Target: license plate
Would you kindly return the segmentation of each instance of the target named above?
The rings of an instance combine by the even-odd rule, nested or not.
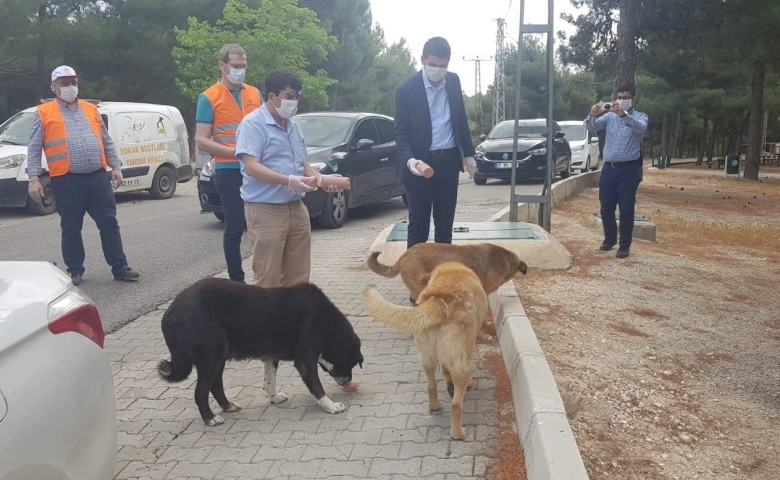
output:
[[[512,167],[512,163],[510,162],[498,162],[494,163],[494,168],[497,169],[511,169]]]

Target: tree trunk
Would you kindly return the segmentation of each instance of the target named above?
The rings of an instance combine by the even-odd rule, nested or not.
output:
[[[714,122],[713,125],[712,132],[710,133],[708,146],[707,153],[708,162],[712,162],[714,156],[715,138],[717,134],[719,125],[718,122]]]
[[[47,6],[47,2],[43,2],[38,8],[38,47],[36,53],[36,78],[42,79],[40,83],[40,94],[45,95],[45,93],[48,89],[50,82],[46,82],[47,77],[44,73],[45,69],[45,61],[47,49],[47,43],[44,23],[45,21]]]
[[[698,149],[698,153],[696,165],[702,165],[705,152],[705,148],[708,136],[709,122],[709,117],[704,118],[703,132],[700,138]]]
[[[636,35],[638,19],[641,13],[639,8],[640,0],[619,0],[619,7],[620,15],[617,30],[617,74],[615,84],[615,89],[624,83],[634,84],[637,63],[636,42]]]
[[[765,77],[765,66],[763,62],[755,60],[752,66],[751,99],[751,109],[749,130],[748,137],[748,146],[743,178],[753,180],[758,180],[760,156],[763,147],[762,142],[764,89]]]
[[[669,147],[669,113],[664,114],[663,125],[661,128],[661,151],[660,155],[666,155],[667,150]]]
[[[678,111],[676,116],[672,120],[673,127],[670,130],[670,142],[667,155],[671,158],[674,158],[677,149],[678,137],[678,133],[680,122],[680,112]]]

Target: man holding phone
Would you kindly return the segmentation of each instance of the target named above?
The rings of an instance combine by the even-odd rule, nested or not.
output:
[[[586,120],[586,127],[590,132],[607,131],[603,153],[604,162],[599,184],[600,210],[604,233],[604,240],[600,248],[603,251],[610,251],[618,242],[618,230],[615,210],[619,205],[620,213],[620,230],[619,247],[615,257],[620,258],[628,257],[632,239],[635,211],[636,193],[642,178],[643,159],[641,148],[643,136],[648,126],[648,116],[634,108],[637,99],[635,85],[625,84],[618,88],[616,101],[610,104],[600,102],[593,106]]]

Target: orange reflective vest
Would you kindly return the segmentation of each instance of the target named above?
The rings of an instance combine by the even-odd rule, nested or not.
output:
[[[70,166],[70,160],[68,150],[66,125],[57,100],[38,105],[37,109],[40,116],[44,134],[43,141],[43,149],[46,159],[50,176],[54,177],[67,174]],[[79,99],[79,106],[85,114],[94,132],[101,151],[101,160],[103,167],[107,168],[107,161],[104,150],[103,137],[103,123],[97,108],[94,104]]]
[[[242,108],[238,105],[229,89],[218,81],[203,93],[211,102],[214,113],[211,136],[213,141],[227,147],[236,148],[236,131],[242,119],[247,115],[261,106],[262,102],[259,90],[252,86],[244,84],[240,91]],[[237,162],[236,157],[226,157],[214,156],[214,162]]]

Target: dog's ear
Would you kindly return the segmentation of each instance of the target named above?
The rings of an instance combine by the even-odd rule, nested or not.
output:
[[[363,368],[363,364],[364,358],[361,353],[361,355],[359,357],[358,363],[361,369]]]

